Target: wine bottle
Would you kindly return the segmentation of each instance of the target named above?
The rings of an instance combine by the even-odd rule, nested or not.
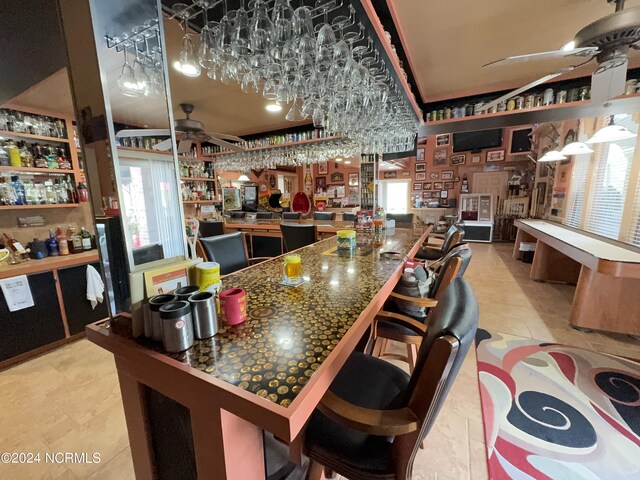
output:
[[[6,248],[7,248],[12,252],[21,254],[25,254],[26,252],[25,248],[15,239],[4,233],[4,236],[6,240]]]
[[[80,233],[82,250],[87,251],[92,249],[91,242],[91,234],[82,227]]]

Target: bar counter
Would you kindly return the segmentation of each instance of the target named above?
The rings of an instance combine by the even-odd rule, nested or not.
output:
[[[13,265],[6,265],[0,266],[0,279],[8,278],[21,275],[27,275],[61,269],[79,265],[97,262],[99,260],[97,249],[72,255],[49,257],[39,260],[31,260]]]
[[[180,478],[253,479],[264,478],[263,429],[292,445],[294,453],[300,447],[298,435],[324,393],[364,333],[402,273],[403,261],[415,253],[428,234],[428,230],[397,229],[379,246],[364,246],[352,257],[337,256],[335,236],[296,251],[302,256],[303,276],[309,281],[297,287],[281,286],[282,258],[276,258],[225,277],[223,288],[242,287],[247,291],[247,321],[237,327],[224,326],[214,338],[197,342],[185,353],[165,354],[160,344],[132,338],[130,324],[126,317],[87,326],[87,335],[90,340],[115,354],[137,479],[164,478],[159,473],[169,462],[165,457],[185,459]],[[183,448],[174,441],[171,449],[162,450],[160,432],[168,432],[167,420],[150,417],[149,411],[157,411],[155,403],[158,398],[177,406],[176,412],[186,409],[190,442]]]

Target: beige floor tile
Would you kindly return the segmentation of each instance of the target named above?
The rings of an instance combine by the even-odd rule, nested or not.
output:
[[[112,459],[104,464],[94,473],[87,478],[87,480],[110,480],[114,479],[123,480],[135,480],[135,478],[131,456],[130,448],[128,446]]]

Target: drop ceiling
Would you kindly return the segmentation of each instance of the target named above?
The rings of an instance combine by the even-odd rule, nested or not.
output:
[[[395,22],[401,36],[423,103],[516,88],[573,63],[570,59],[534,62],[482,69],[483,64],[509,56],[558,49],[571,40],[581,28],[603,16],[614,12],[614,8],[604,0],[497,0],[484,1],[450,0],[445,2],[418,0],[386,0],[395,15]],[[589,76],[594,68],[590,65],[573,72],[572,77]],[[625,8],[640,6],[640,0],[626,0]],[[640,59],[640,51],[631,51],[630,58],[637,64]]]

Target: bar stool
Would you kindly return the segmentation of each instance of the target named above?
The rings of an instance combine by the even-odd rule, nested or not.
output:
[[[312,224],[311,225],[305,224],[293,224],[281,223],[280,226],[284,242],[285,250],[287,252],[298,249],[316,242],[317,238],[316,226]]]
[[[263,261],[271,259],[267,257],[259,257],[249,258],[245,241],[242,232],[236,232],[227,234],[204,238],[199,239],[198,245],[207,261],[216,261],[220,266],[220,271],[221,275],[226,275]]]
[[[314,212],[313,217],[314,215],[314,220],[327,220],[331,221],[335,220],[336,214],[335,212]]]
[[[299,212],[282,212],[282,220],[300,220],[301,218],[301,213]]]

